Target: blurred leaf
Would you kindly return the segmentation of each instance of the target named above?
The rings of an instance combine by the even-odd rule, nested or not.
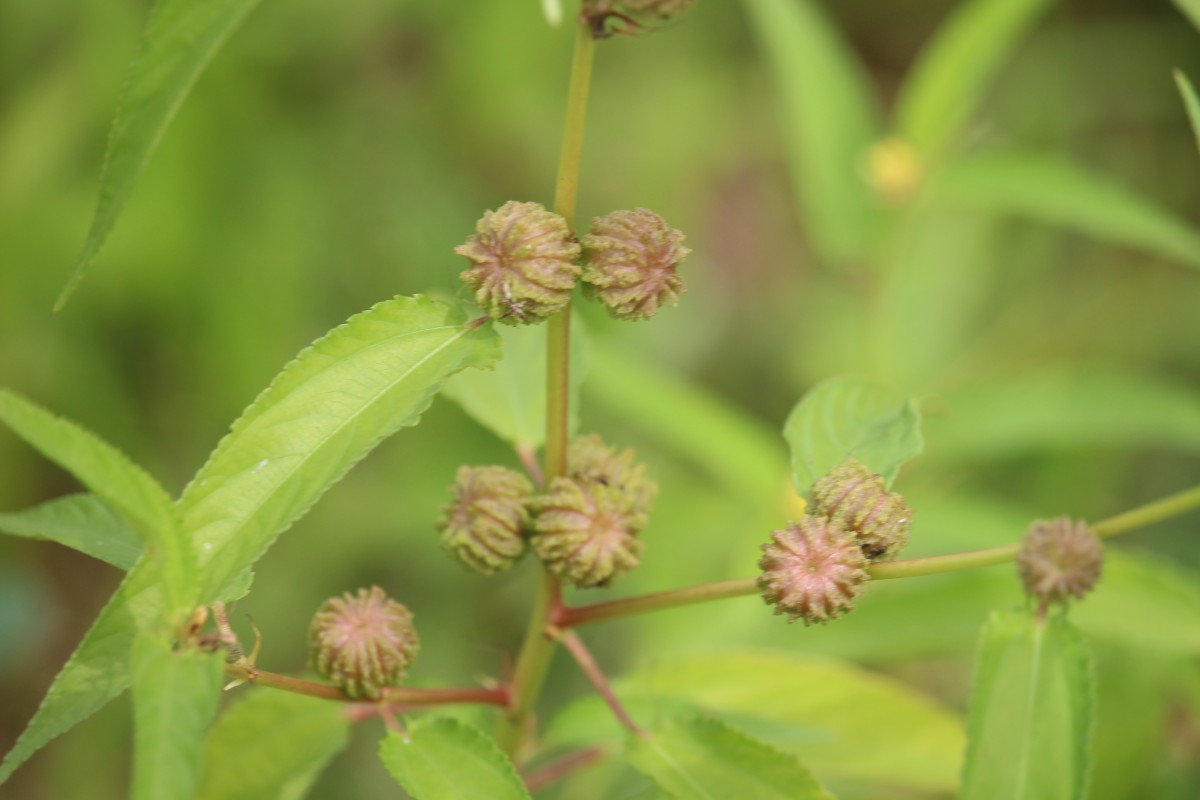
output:
[[[107,238],[150,157],[199,76],[233,31],[257,4],[258,0],[158,0],[150,14],[139,54],[128,69],[121,100],[109,137],[101,180],[99,200],[85,243],[72,275],[57,302],[56,309],[61,308],[82,278],[85,270]]]
[[[962,136],[971,116],[992,80],[1016,47],[1019,40],[1048,6],[1051,0],[974,0],[959,6],[953,16],[944,23],[932,41],[924,46],[920,58],[901,87],[895,113],[898,131],[926,157],[937,155]]]
[[[962,800],[1079,800],[1083,798],[1088,780],[1089,741],[1094,711],[1094,686],[1091,659],[1083,639],[1058,613],[1040,621],[1026,610],[995,612],[985,628],[970,705],[966,762]]]
[[[138,628],[146,625],[161,614],[162,606],[160,587],[156,573],[143,558],[130,571],[54,681],[34,716],[0,764],[0,784],[6,781],[13,771],[44,745],[90,716],[129,687],[132,648]]]
[[[1200,453],[1200,395],[1191,385],[1175,384],[1147,376],[1097,370],[1073,373],[1061,365],[1039,369],[1026,368],[1018,374],[999,374],[975,378],[971,383],[945,395],[946,414],[926,418],[926,435],[937,444],[929,449],[929,459],[954,462],[1001,458],[1065,448],[1095,449],[1121,447],[1157,447],[1191,453]]]
[[[1193,132],[1197,142],[1198,149],[1200,149],[1200,101],[1197,97],[1195,90],[1187,76],[1181,70],[1174,70],[1174,79],[1184,103]],[[1196,8],[1194,20],[1200,28],[1200,0],[1194,0],[1193,4]]]
[[[808,232],[821,259],[835,264],[861,260],[872,240],[877,217],[875,201],[861,173],[862,163],[881,132],[869,78],[860,62],[830,21],[808,0],[745,0],[778,87],[785,118],[785,144],[792,169],[792,183],[799,197]]]
[[[389,772],[415,800],[441,800],[445,798],[487,798],[491,800],[503,800],[529,798],[529,794],[512,764],[493,741],[475,728],[452,718],[423,719],[411,727],[407,736],[391,731],[380,745],[380,757]]]
[[[197,800],[300,800],[328,762],[347,745],[349,725],[342,705],[326,700],[269,689],[250,689],[246,696],[222,714],[210,733],[205,746]]]
[[[1197,29],[1200,29],[1200,0],[1174,0],[1175,4],[1192,22]]]
[[[588,344],[592,378],[585,384],[588,398],[607,406],[681,454],[691,459],[743,497],[757,502],[776,497],[786,469],[781,450],[774,436],[737,409],[725,404],[696,385],[676,376],[629,350],[619,350],[593,338]]]
[[[184,546],[173,504],[166,492],[152,477],[113,447],[90,432],[64,419],[57,417],[13,393],[0,388],[0,419],[40,452],[72,474],[101,500],[128,520],[152,552],[158,556],[172,611],[193,605],[195,574],[190,550]]]
[[[634,767],[651,779],[670,797],[682,800],[725,800],[729,798],[754,798],[758,800],[832,800],[832,798],[794,757],[780,752],[716,719],[701,717],[681,717],[665,721],[643,736],[633,735],[627,740],[627,758]]]
[[[851,456],[881,476],[890,484],[903,464],[920,453],[923,446],[920,429],[920,415],[913,400],[869,379],[848,375],[829,378],[808,391],[792,411],[785,424],[784,436],[791,448],[794,483],[799,491],[806,492],[815,481]]]
[[[131,568],[143,551],[142,541],[122,518],[94,496],[87,494],[76,494],[55,499],[24,511],[12,513],[0,513],[0,531],[13,535],[59,543],[123,570]]]
[[[471,370],[458,373],[447,382],[444,392],[478,422],[503,440],[515,446],[541,447],[545,440],[546,374],[546,325],[509,326],[496,324],[495,329],[502,342],[503,359],[490,370]],[[587,371],[587,347],[582,320],[576,317],[571,320],[571,368],[569,376],[570,426],[574,431],[578,424],[578,400],[579,388]]]
[[[194,536],[202,571],[202,600],[213,600],[227,583],[253,564],[285,530],[354,465],[384,439],[402,427],[415,425],[449,376],[468,366],[484,366],[497,358],[496,337],[489,329],[464,326],[448,306],[418,296],[393,298],[355,316],[300,353],[242,415],[186,489],[179,503],[185,530]]]
[[[730,652],[666,659],[617,679],[614,689],[636,720],[650,724],[664,714],[691,709],[734,724],[779,749],[796,756],[824,781],[849,780],[932,791],[951,791],[957,787],[965,738],[959,718],[933,701],[902,684],[844,662],[763,650]],[[606,705],[590,695],[567,707],[549,726],[546,739],[557,744],[588,744],[620,733]]]
[[[1200,234],[1174,216],[1116,182],[1056,156],[1009,153],[989,153],[972,156],[947,166],[931,189],[937,201],[954,206],[961,205],[994,213],[1016,215],[1083,233],[1111,243],[1133,247],[1195,267],[1200,267]]]
[[[175,651],[168,641],[141,631],[135,640],[133,651],[134,760],[131,796],[133,800],[189,800],[194,796],[205,733],[217,710],[223,672],[224,655],[184,649]]]

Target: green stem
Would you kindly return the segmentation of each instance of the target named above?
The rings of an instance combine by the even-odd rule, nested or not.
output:
[[[477,703],[507,707],[510,703],[509,692],[503,688],[435,688],[389,687],[384,689],[379,701],[391,705],[424,707],[457,703]],[[235,663],[225,665],[225,674],[238,680],[323,699],[349,703],[372,703],[376,702],[350,696],[336,686],[265,671],[253,666]]]
[[[559,609],[553,620],[556,627],[566,629],[647,612],[759,593],[756,577],[699,585],[578,607]],[[947,555],[876,564],[868,568],[871,579],[878,580],[926,576],[1000,564],[1012,560],[1020,549],[1020,541],[1008,545]],[[1091,527],[1098,535],[1106,538],[1132,531],[1200,507],[1200,487],[1195,487],[1100,521]]]

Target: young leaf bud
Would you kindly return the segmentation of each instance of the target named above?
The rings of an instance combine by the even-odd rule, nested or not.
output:
[[[487,211],[477,224],[475,233],[454,250],[474,264],[459,276],[474,288],[476,302],[494,319],[512,325],[535,323],[564,309],[569,302],[581,268],[575,263],[580,254],[580,245],[573,239],[567,221],[537,203],[509,201],[495,211]]]
[[[314,669],[353,697],[379,698],[384,688],[399,684],[418,651],[419,643],[410,612],[403,604],[389,599],[379,586],[326,600],[313,618],[309,632],[311,660]]]
[[[606,305],[611,315],[617,318],[631,320],[647,319],[655,315],[660,307],[677,305],[679,295],[686,290],[683,280],[676,272],[677,267],[691,251],[682,245],[684,235],[666,224],[662,218],[650,210],[640,208],[632,211],[617,211],[593,220],[591,230],[582,240],[585,261],[582,275],[585,295]]]
[[[525,532],[529,519],[526,503],[533,491],[531,483],[522,475],[508,468],[497,466],[459,467],[452,490],[454,501],[443,507],[443,515],[437,523],[445,548],[471,569],[486,576],[509,569],[525,551]]]
[[[1082,521],[1073,521],[1065,516],[1050,520],[1036,521],[1031,524],[1016,559],[1019,574],[1027,594],[1037,599],[1043,608],[1053,603],[1066,604],[1070,598],[1080,599],[1091,590],[1100,577],[1103,560],[1103,547],[1098,536]]]
[[[812,514],[830,518],[845,530],[856,536],[867,558],[872,562],[892,559],[907,544],[913,513],[900,494],[888,492],[882,478],[851,457],[817,481],[811,488],[814,502]]]
[[[765,601],[774,607],[777,614],[788,614],[790,622],[802,617],[806,625],[825,622],[851,610],[862,583],[867,579],[867,560],[854,537],[835,522],[823,517],[804,515],[798,523],[792,523],[785,529],[771,532],[772,541],[762,546],[764,553],[759,562],[762,573],[757,581]]]

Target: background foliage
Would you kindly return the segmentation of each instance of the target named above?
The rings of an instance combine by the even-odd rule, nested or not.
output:
[[[984,153],[940,187],[949,200],[865,255],[853,197],[830,219],[812,205],[824,176],[809,152],[815,111],[797,106],[780,59],[827,56],[828,39],[777,49],[751,23],[777,4],[704,2],[667,34],[601,43],[585,150],[579,218],[639,204],[654,208],[689,235],[688,294],[681,307],[641,326],[615,326],[585,307],[590,374],[581,391],[581,427],[637,447],[662,486],[643,565],[614,595],[750,574],[766,531],[788,519],[786,454],[779,430],[797,397],[828,375],[856,370],[901,384],[922,397],[927,451],[902,473],[899,486],[917,510],[912,556],[1015,540],[1029,518],[1067,512],[1095,519],[1200,481],[1200,278],[1183,264],[1197,255],[1137,229],[1113,247],[1113,226],[1071,211],[1112,208],[1073,168],[1099,173],[1197,226],[1200,162],[1170,72],[1200,76],[1197,31],[1167,2],[1056,3],[973,90],[967,150]],[[561,119],[569,34],[547,30],[535,3],[262,3],[202,78],[167,135],[87,281],[60,315],[49,315],[88,228],[106,132],[148,9],[144,1],[0,4],[0,381],[113,441],[177,494],[239,412],[298,349],[356,312],[394,294],[460,295],[453,253],[481,211],[511,198],[549,201]],[[520,636],[533,564],[487,584],[439,553],[431,526],[457,463],[514,463],[506,447],[443,398],[418,427],[387,443],[317,505],[258,567],[254,592],[239,607],[265,630],[264,667],[300,670],[309,615],[328,595],[377,582],[414,609],[424,642],[415,680],[459,684],[499,670]],[[1099,695],[1093,797],[1195,797],[1200,686],[1195,514],[1118,543],[1110,578],[1075,618],[1094,644]],[[1010,568],[878,585],[850,617],[822,630],[787,627],[752,598],[605,625],[587,634],[615,672],[735,645],[843,657],[923,690],[961,714],[976,640],[990,609],[1020,601]],[[0,751],[9,749],[52,677],[120,577],[116,570],[49,543],[0,540]],[[863,63],[875,108],[853,108],[835,81],[801,94],[870,144],[928,38],[955,4],[920,0],[882,5],[852,0],[817,7]],[[121,797],[128,781],[129,706],[117,702],[40,754],[4,788],[17,798]],[[8,433],[0,436],[0,510],[20,509],[79,488]],[[355,731],[311,796],[381,796],[395,787],[375,756],[377,735]],[[934,764],[919,776],[846,774],[835,755],[805,762],[842,797],[881,796],[878,782],[897,784],[896,797],[945,795],[955,765]],[[933,151],[943,123],[902,104],[901,124]],[[562,669],[546,700],[561,703],[585,691],[581,677]],[[639,777],[601,767],[580,777],[591,786],[637,785]],[[1048,196],[1087,198],[1066,210],[1037,203]],[[1138,219],[1118,193],[1115,220]],[[1067,216],[1074,233],[1036,221]]]

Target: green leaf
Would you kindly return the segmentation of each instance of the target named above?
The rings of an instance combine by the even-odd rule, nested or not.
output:
[[[1091,659],[1082,637],[1058,614],[1041,621],[1025,610],[994,613],[985,628],[971,700],[962,800],[1078,800],[1085,796],[1089,769],[1088,758],[1094,703],[1094,690]]]
[[[472,726],[451,718],[423,719],[411,727],[407,736],[391,731],[380,745],[380,757],[389,772],[415,800],[442,800],[446,798],[487,798],[491,800],[528,799],[529,795],[514,766],[492,740]]]
[[[185,530],[193,537],[201,567],[201,598],[207,602],[260,557],[273,541],[354,465],[384,439],[402,427],[415,425],[449,376],[468,366],[485,366],[497,358],[496,337],[489,329],[465,325],[449,307],[422,297],[396,297],[354,317],[300,353],[242,415],[186,489],[179,504]]]
[[[160,618],[162,610],[161,589],[157,574],[143,558],[130,571],[54,681],[36,713],[0,765],[0,784],[6,781],[13,771],[44,745],[90,716],[129,687],[132,648],[137,630]]]
[[[169,641],[142,631],[135,640],[133,651],[134,762],[131,794],[132,800],[189,800],[194,796],[199,770],[202,746],[208,726],[216,713],[221,687],[224,660],[222,654],[173,649]]]
[[[844,662],[822,657],[799,656],[783,652],[749,650],[664,659],[618,679],[613,688],[636,720],[651,722],[668,709],[700,711],[735,724],[774,747],[796,756],[823,781],[847,780],[931,791],[952,791],[957,788],[965,739],[961,721],[950,711],[903,684]],[[547,740],[555,744],[587,744],[595,741],[598,733],[619,734],[610,712],[599,699],[589,696],[565,709],[547,729]]]
[[[83,248],[70,279],[56,303],[56,311],[63,306],[110,233],[159,141],[201,73],[242,20],[257,4],[258,0],[158,0],[150,14],[139,54],[128,69],[122,97],[108,140],[98,204]]]
[[[197,800],[299,800],[332,758],[346,747],[349,734],[349,724],[342,705],[326,700],[269,689],[249,689],[244,697],[218,719],[206,742]]]
[[[1186,223],[1116,182],[1056,156],[1015,153],[988,153],[973,156],[948,166],[933,184],[931,191],[938,202],[954,206],[961,205],[994,213],[1015,215],[1082,233],[1110,243],[1137,248],[1194,267],[1200,267],[1200,235]]]
[[[635,768],[653,780],[668,796],[682,800],[726,800],[730,798],[754,798],[758,800],[832,800],[832,798],[796,759],[769,746],[716,719],[703,717],[681,717],[667,720],[643,736],[631,735],[627,741],[627,758]]]
[[[491,370],[470,370],[457,374],[447,382],[444,392],[478,422],[503,440],[518,448],[540,448],[545,441],[546,375],[546,325],[511,326],[499,325],[494,328],[502,341],[503,359]],[[571,321],[571,365],[568,390],[571,410],[569,424],[572,431],[577,427],[579,388],[587,371],[587,349],[582,320],[577,317]]]
[[[1174,79],[1184,103],[1192,130],[1196,139],[1198,149],[1200,149],[1200,101],[1188,77],[1181,70],[1174,70]],[[1200,0],[1193,3],[1196,8],[1196,18],[1197,26],[1200,27]]]
[[[141,540],[122,518],[94,496],[87,494],[76,494],[59,498],[20,512],[0,513],[0,531],[12,535],[59,543],[123,570],[130,569],[144,550]]]
[[[562,0],[541,0],[542,13],[550,27],[557,27],[561,25],[563,16]]]
[[[870,379],[849,375],[830,378],[813,387],[793,409],[785,424],[784,435],[791,449],[793,479],[798,490],[805,491],[819,478],[851,456],[882,476],[890,484],[903,464],[920,453],[923,447],[920,429],[920,416],[914,400]]]
[[[921,57],[901,87],[896,109],[896,123],[900,133],[925,156],[937,155],[962,136],[980,99],[1021,38],[1050,4],[1050,0],[974,0],[961,6],[943,25],[932,42],[923,48]]]
[[[930,459],[955,462],[1006,458],[1061,449],[1136,448],[1156,447],[1187,453],[1200,453],[1200,400],[1192,386],[1139,375],[1092,369],[1084,373],[1053,366],[1042,369],[1026,369],[1017,374],[1005,373],[979,377],[966,386],[946,393],[943,400],[949,412],[927,421],[926,436],[937,445],[929,450]]]
[[[125,518],[159,559],[172,610],[178,610],[190,606],[194,598],[194,571],[190,552],[182,543],[174,505],[165,491],[152,477],[117,450],[88,431],[51,413],[11,392],[0,388],[0,420],[45,456],[72,474],[102,501]]]
[[[1200,29],[1200,0],[1175,0],[1175,4],[1192,22],[1197,29]]]
[[[860,260],[871,242],[876,226],[876,203],[860,169],[872,144],[879,138],[880,124],[869,80],[860,62],[829,20],[810,0],[745,0],[777,85],[785,116],[786,147],[792,170],[792,180],[817,254],[833,264]]]

